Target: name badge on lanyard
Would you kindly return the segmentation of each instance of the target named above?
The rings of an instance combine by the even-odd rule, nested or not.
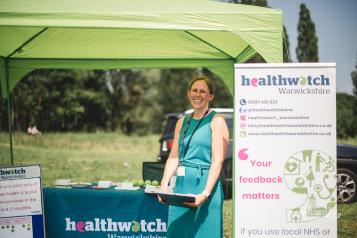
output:
[[[183,166],[179,166],[177,169],[177,176],[185,176],[185,167]]]

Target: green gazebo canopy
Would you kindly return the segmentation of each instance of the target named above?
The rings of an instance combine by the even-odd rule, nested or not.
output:
[[[282,62],[282,11],[274,9],[202,0],[78,0],[0,0],[0,78],[4,96],[6,91],[5,81],[9,80],[10,91],[22,77],[32,70],[40,68],[103,69],[118,68],[184,68],[207,67],[221,78],[233,92],[233,64],[245,62],[258,52],[268,62]]]

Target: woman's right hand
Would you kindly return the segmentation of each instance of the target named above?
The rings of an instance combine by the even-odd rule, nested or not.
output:
[[[159,189],[162,191],[167,191],[168,190],[168,186],[166,185],[164,185],[162,184]],[[157,195],[158,199],[159,202],[163,204],[166,204],[166,200],[162,199],[159,195]]]

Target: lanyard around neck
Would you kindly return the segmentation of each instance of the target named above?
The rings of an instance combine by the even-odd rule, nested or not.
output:
[[[198,128],[201,123],[203,119],[207,114],[209,111],[209,109],[207,109],[207,110],[200,120],[199,121],[193,131],[190,138],[189,139],[185,147],[183,143],[186,136],[187,130],[188,132],[189,125],[193,117],[194,113],[192,113],[190,118],[187,124],[186,125],[181,141],[181,148],[182,148],[184,152],[181,157],[181,160],[183,160],[185,156],[186,155],[192,138],[194,134]]]

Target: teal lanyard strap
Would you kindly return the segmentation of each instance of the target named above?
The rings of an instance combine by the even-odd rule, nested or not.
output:
[[[203,119],[207,114],[209,110],[210,109],[208,109],[203,116],[199,121],[195,128],[194,129],[191,136],[188,141],[186,146],[184,146],[183,141],[184,143],[184,139],[188,130],[189,126],[190,123],[194,113],[193,112],[187,124],[183,134],[181,142],[181,146],[184,150],[184,152],[181,157],[180,161],[184,161],[183,160],[188,151],[189,146],[192,138],[194,134],[197,130]]]

